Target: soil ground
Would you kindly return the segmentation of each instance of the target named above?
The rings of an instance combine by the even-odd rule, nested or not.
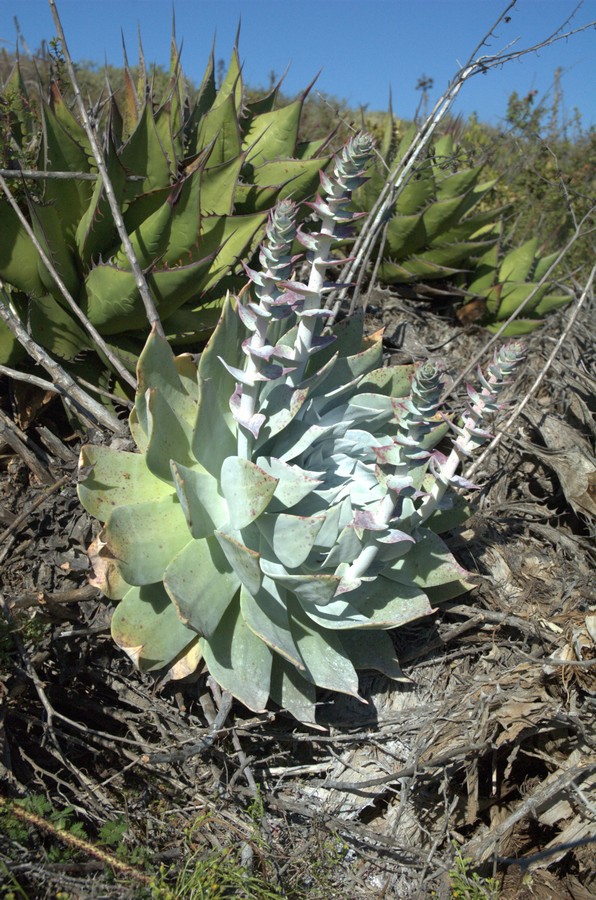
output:
[[[3,381],[0,408],[25,434],[38,459],[36,476],[21,454],[0,440],[0,583],[4,618],[0,633],[0,895],[7,898],[274,897],[301,898],[548,898],[582,900],[595,896],[596,791],[595,714],[596,621],[593,571],[596,504],[593,344],[589,310],[583,310],[538,390],[500,443],[475,472],[474,515],[447,540],[460,562],[477,576],[478,588],[393,636],[407,681],[398,685],[378,676],[361,679],[366,704],[321,695],[321,732],[304,729],[282,711],[256,717],[237,704],[224,722],[218,722],[219,691],[202,675],[180,685],[139,674],[110,640],[110,604],[89,586],[86,548],[98,529],[76,500],[76,462],[80,443],[90,438],[66,420],[59,404]],[[388,359],[401,363],[439,355],[454,375],[487,343],[486,331],[459,325],[452,311],[377,290],[367,307],[370,327],[384,326]],[[528,359],[511,399],[524,397],[545,364],[569,315],[566,311],[528,338]],[[451,402],[456,410],[464,400],[459,389]]]

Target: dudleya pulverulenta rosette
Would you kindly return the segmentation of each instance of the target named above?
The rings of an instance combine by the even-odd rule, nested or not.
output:
[[[470,408],[456,426],[452,454],[445,456],[435,448],[449,427],[440,409],[441,371],[436,364],[383,367],[381,334],[363,336],[360,317],[326,329],[325,272],[335,262],[330,247],[353,217],[348,207],[351,192],[361,183],[374,147],[368,135],[354,137],[336,158],[332,175],[321,174],[321,193],[311,207],[321,222],[318,230],[305,233],[296,226],[298,208],[285,200],[272,211],[260,253],[260,271],[247,270],[248,288],[239,298],[229,298],[214,334],[196,366],[190,354],[177,357],[154,331],[137,364],[139,386],[129,424],[139,453],[88,445],[82,450],[80,496],[85,509],[105,523],[96,560],[96,581],[108,596],[119,601],[111,623],[114,639],[144,671],[168,668],[172,678],[183,677],[203,663],[217,682],[252,710],[262,710],[271,699],[303,722],[315,723],[316,688],[358,696],[358,670],[375,669],[396,680],[402,677],[388,630],[432,613],[433,605],[467,590],[466,574],[437,534],[457,520],[456,470],[461,459],[486,439],[482,417],[497,408],[499,395],[523,356],[522,346],[512,343],[498,353],[478,391],[469,388]],[[306,248],[311,271],[308,284],[291,280],[297,262],[292,249],[297,238]]]

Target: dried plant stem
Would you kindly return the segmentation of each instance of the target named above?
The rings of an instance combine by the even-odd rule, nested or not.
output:
[[[55,0],[48,0],[61,44],[78,110],[84,128],[90,143],[116,227],[128,260],[135,278],[135,282],[142,300],[150,326],[155,328],[159,335],[163,337],[164,333],[158,313],[144,274],[138,261],[124,223],[122,215],[107,169],[103,156],[84,104],[71,56],[69,52]]]
[[[0,300],[0,316],[16,338],[26,350],[31,358],[46,370],[51,376],[53,381],[51,389],[62,396],[67,403],[71,403],[75,408],[78,415],[82,416],[94,425],[101,425],[115,433],[124,433],[126,427],[103,406],[78,386],[74,380],[47,352],[30,337],[17,315],[11,310],[6,292],[2,291],[2,300]]]
[[[467,479],[475,472],[486,458],[498,445],[513,423],[521,413],[542,382],[555,359],[561,347],[566,341],[576,319],[591,290],[596,272],[596,265],[592,269],[583,291],[571,314],[567,323],[554,348],[545,363],[541,371],[527,393],[515,408],[498,433],[491,441],[483,452],[474,462],[464,474]]]
[[[64,282],[46,253],[22,211],[18,205],[3,176],[0,174],[0,185],[23,227],[27,233],[43,263],[56,284],[67,303],[100,350],[104,353],[106,357],[123,380],[136,390],[136,380],[115,355],[92,324],[84,314],[68,290]]]
[[[474,75],[483,74],[506,63],[543,48],[594,26],[596,21],[560,34],[562,28],[544,40],[522,50],[510,50],[511,44],[495,55],[477,55],[490,38],[495,36],[495,31],[516,4],[518,0],[511,0],[474,50],[467,62],[457,73],[417,133],[408,152],[390,174],[354,246],[352,257],[341,272],[338,281],[342,284],[351,284],[363,265],[384,226],[386,218],[398,194],[414,173],[415,166],[440,123],[452,106],[463,85]],[[343,287],[329,294],[326,305],[334,311],[328,323],[332,325],[349,288]]]
[[[97,173],[89,172],[52,171],[25,169],[8,169],[0,168],[0,176],[10,180],[20,180],[24,179],[39,180],[72,180],[95,181],[100,177]],[[124,180],[129,181],[144,181],[143,176],[133,175],[125,176]]]
[[[57,390],[55,384],[39,377],[28,373],[24,373],[6,366],[0,364],[0,375],[4,375],[12,379],[38,387],[43,390],[50,391],[55,393]]]
[[[0,408],[0,438],[10,446],[16,454],[18,454],[28,467],[42,483],[47,484],[53,482],[54,478],[43,463],[44,454],[11,420]],[[0,544],[2,544],[2,538],[0,534]]]
[[[417,133],[407,153],[390,174],[354,246],[353,255],[342,271],[338,280],[343,284],[350,284],[363,265],[365,259],[369,256],[400,189],[405,185],[413,173],[415,165],[431,139],[437,127],[451,107],[466,80],[486,66],[485,61],[491,57],[484,57],[474,60],[474,56],[493,33],[505,16],[513,7],[518,0],[512,0],[498,18],[490,30],[473,52],[467,63],[455,76],[448,88],[435,105],[431,113]],[[345,286],[339,292],[332,292],[327,301],[329,308],[333,302],[333,315],[328,324],[335,320],[347,291]]]
[[[480,862],[490,857],[497,849],[500,843],[504,841],[515,825],[527,818],[536,818],[537,811],[544,807],[550,799],[558,796],[577,781],[581,781],[590,777],[596,770],[596,764],[592,761],[585,764],[576,765],[566,769],[560,768],[555,776],[539,783],[529,794],[508,816],[486,834],[482,834],[473,838],[465,844],[462,852]]]
[[[513,322],[547,282],[573,245],[582,234],[582,225],[587,221],[591,220],[596,207],[592,207],[579,222],[574,233],[528,296],[490,338],[479,352],[475,354],[467,365],[450,385],[448,390],[443,397],[443,401],[453,394],[457,388],[485,354],[501,337],[508,326]]]
[[[97,859],[103,864],[108,866],[116,872],[131,878],[143,884],[152,884],[152,878],[128,864],[123,862],[113,855],[65,829],[56,826],[39,815],[29,811],[16,803],[0,797],[0,806],[12,815],[28,825],[39,829],[51,835],[76,851],[82,852]]]

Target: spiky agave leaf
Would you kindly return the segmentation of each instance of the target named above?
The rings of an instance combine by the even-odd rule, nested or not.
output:
[[[110,596],[121,599],[111,623],[114,639],[144,669],[168,668],[173,678],[202,661],[218,682],[251,709],[262,710],[271,699],[303,721],[315,724],[317,688],[358,696],[358,669],[373,667],[393,678],[402,677],[387,631],[432,612],[432,604],[467,590],[466,574],[438,535],[437,519],[449,509],[450,484],[458,481],[435,446],[447,427],[440,414],[441,372],[436,364],[382,368],[381,334],[363,338],[361,320],[326,331],[322,301],[325,291],[324,273],[335,226],[353,218],[347,202],[361,180],[372,149],[368,137],[354,138],[336,160],[333,176],[322,176],[322,192],[313,205],[322,223],[319,231],[299,235],[311,253],[311,277],[306,285],[291,279],[297,210],[292,201],[282,201],[270,216],[260,254],[261,271],[248,270],[252,288],[240,298],[228,298],[212,338],[200,358],[195,385],[189,357],[175,357],[166,341],[153,331],[138,362],[139,387],[130,426],[140,454],[85,446],[80,462],[86,475],[78,489],[83,505],[104,523],[97,581]],[[465,440],[480,441],[482,412],[492,409],[520,354],[498,360],[466,420],[460,451],[467,451]]]
[[[194,102],[187,98],[177,50],[171,52],[170,79],[163,99],[156,99],[143,68],[136,88],[126,65],[124,92],[111,97],[102,143],[110,178],[135,252],[146,277],[169,339],[183,343],[194,343],[210,334],[232,277],[237,287],[243,263],[249,260],[262,237],[268,213],[279,197],[289,192],[297,201],[314,193],[323,159],[313,159],[319,148],[313,146],[306,155],[298,143],[300,116],[307,91],[287,106],[243,109],[244,91],[237,47],[233,52],[228,74],[216,90],[212,57],[208,64],[203,81]],[[126,358],[132,340],[140,351],[148,333],[143,303],[113,221],[102,181],[47,179],[35,182],[40,193],[23,200],[23,208],[35,232],[76,302],[101,334],[110,337],[112,349]],[[84,130],[66,104],[57,86],[53,83],[49,102],[39,101],[43,128],[37,127],[16,95],[21,88],[18,65],[4,87],[4,99],[11,98],[13,138],[26,147],[41,132],[40,166],[50,172],[97,173]],[[57,304],[70,332],[79,326],[5,198],[0,198],[0,277],[12,295],[13,306],[25,319],[28,305],[21,297],[26,293],[33,307]],[[38,329],[33,321],[32,337],[67,362],[75,357],[54,328]],[[14,341],[0,324],[0,363],[14,357]]]
[[[400,191],[387,226],[384,256],[378,272],[379,279],[387,284],[404,283],[422,284],[427,281],[450,278],[469,266],[470,259],[492,246],[497,238],[481,229],[488,224],[495,224],[503,213],[502,209],[480,210],[480,205],[493,188],[494,181],[481,181],[482,167],[464,168],[458,160],[458,150],[449,134],[437,140],[418,166],[416,171]],[[406,158],[415,135],[414,127],[407,130],[400,141],[396,140],[393,117],[390,109],[386,119],[385,134],[381,151],[384,168],[379,161],[372,179],[357,193],[356,202],[359,208],[367,211],[371,209],[385,183],[387,173]]]
[[[519,315],[502,332],[506,337],[529,334],[542,324],[546,315],[567,305],[571,300],[571,295],[557,291],[555,283],[551,281],[541,282],[559,254],[555,252],[541,257],[539,250],[539,239],[535,237],[508,251],[502,251],[502,226],[496,232],[500,241],[477,260],[472,276],[462,279],[460,283],[471,297],[469,303],[476,306],[481,303],[481,312],[478,317],[480,323],[494,333],[519,309]],[[465,317],[466,311],[465,304],[460,313]]]

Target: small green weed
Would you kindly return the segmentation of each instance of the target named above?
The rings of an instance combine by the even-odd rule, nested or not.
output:
[[[170,873],[164,866],[152,885],[151,894],[153,900],[220,900],[232,896],[240,896],[248,900],[279,900],[285,895],[263,877],[251,875],[236,859],[233,851],[228,850],[203,857],[198,853],[193,855],[178,873],[174,883],[170,884]]]
[[[261,794],[260,785],[257,785],[257,789],[256,796],[248,803],[247,808],[248,814],[255,825],[260,826],[262,823],[264,816],[264,806]]]
[[[500,892],[499,880],[495,878],[483,878],[471,869],[472,859],[463,856],[460,849],[456,847],[456,854],[454,867],[450,871],[451,896],[452,900],[498,900]]]

